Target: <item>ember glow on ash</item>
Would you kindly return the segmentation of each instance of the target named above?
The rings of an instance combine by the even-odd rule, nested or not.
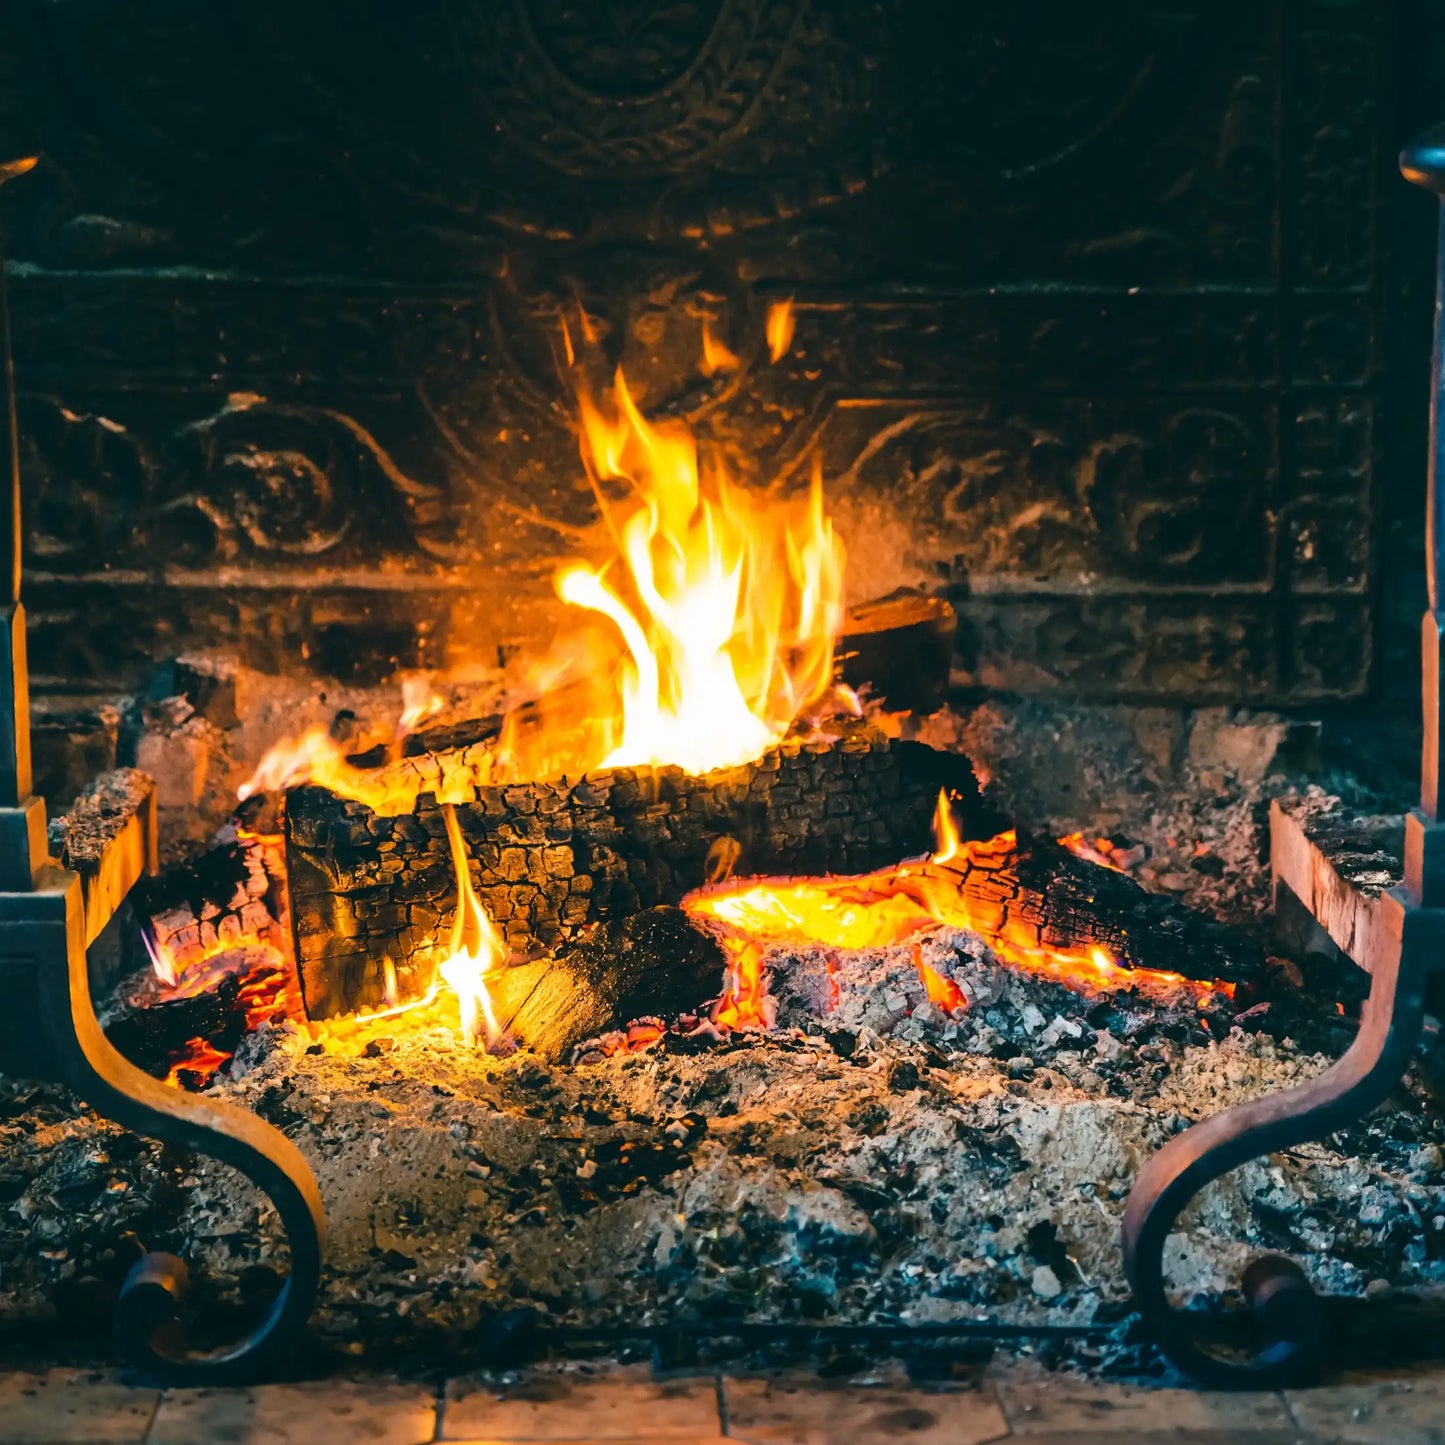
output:
[[[1006,904],[991,905],[965,893],[960,884],[973,872],[992,873],[1005,867],[1018,845],[1012,829],[985,841],[963,841],[945,795],[941,794],[935,818],[935,854],[906,861],[892,869],[848,877],[746,879],[698,891],[682,901],[684,910],[716,932],[729,959],[728,977],[715,1022],[728,1027],[767,1027],[771,1021],[763,959],[770,945],[815,946],[851,950],[898,945],[942,926],[967,930],[983,938],[1004,965],[1049,978],[1087,996],[1133,988],[1183,991],[1203,1000],[1214,993],[1232,993],[1230,984],[1198,982],[1174,973],[1122,966],[1101,947],[1061,950],[1042,945],[1033,926],[1010,918]],[[966,1003],[957,987],[927,966],[916,948],[914,955],[931,1002],[950,1010]]]

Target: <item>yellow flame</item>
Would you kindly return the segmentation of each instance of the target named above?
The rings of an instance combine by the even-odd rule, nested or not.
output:
[[[458,903],[447,958],[438,965],[437,974],[459,999],[461,1035],[469,1045],[480,1038],[480,1021],[485,1019],[488,1039],[495,1039],[500,1032],[484,975],[501,965],[506,955],[506,946],[472,886],[464,844],[453,806],[447,804],[442,810],[458,887]]]
[[[585,399],[581,411],[584,458],[595,478],[628,482],[635,504],[615,526],[619,555],[601,569],[574,562],[560,570],[556,586],[564,602],[602,614],[613,624],[624,648],[615,670],[621,717],[620,740],[602,760],[604,766],[677,765],[692,773],[750,762],[782,738],[805,706],[826,691],[831,681],[833,646],[842,622],[843,549],[824,511],[820,472],[802,500],[765,498],[737,485],[717,466],[701,470],[694,436],[680,423],[650,423],[641,415],[619,370],[608,415]]]
[[[792,299],[771,304],[766,318],[766,334],[771,361],[776,364],[787,352],[792,342],[796,324]]]
[[[935,851],[931,861],[937,864],[944,864],[958,857],[963,851],[963,843],[955,821],[946,790],[940,789],[933,821]]]

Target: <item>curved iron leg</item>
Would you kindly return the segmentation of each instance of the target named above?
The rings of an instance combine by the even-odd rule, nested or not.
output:
[[[1198,1340],[1197,1322],[1170,1304],[1165,1289],[1163,1251],[1179,1214],[1206,1185],[1253,1158],[1327,1136],[1378,1105],[1405,1073],[1422,1031],[1426,984],[1440,956],[1439,911],[1411,906],[1398,893],[1388,898],[1397,946],[1390,956],[1375,959],[1371,989],[1354,1044],[1334,1066],[1307,1084],[1224,1111],[1175,1137],[1147,1162],[1131,1193],[1123,1219],[1123,1261],[1137,1307],[1168,1357],[1198,1382],[1217,1387],[1271,1388],[1305,1378],[1318,1367],[1320,1347],[1317,1305],[1299,1271],[1287,1261],[1278,1261],[1254,1305],[1264,1344],[1252,1359],[1240,1361],[1210,1352]]]
[[[249,1112],[161,1084],[127,1062],[104,1038],[90,1000],[79,886],[73,875],[57,872],[34,896],[50,903],[48,923],[63,931],[68,971],[41,963],[36,978],[54,1077],[67,1084],[100,1113],[133,1130],[217,1158],[250,1178],[274,1203],[288,1238],[291,1256],[290,1274],[264,1320],[241,1343],[212,1353],[194,1354],[184,1347],[174,1309],[184,1286],[184,1266],[166,1256],[148,1256],[131,1274],[117,1307],[118,1323],[137,1364],[166,1381],[189,1384],[231,1383],[251,1378],[278,1360],[292,1345],[310,1312],[319,1284],[325,1217],[315,1178],[302,1156],[285,1136]]]

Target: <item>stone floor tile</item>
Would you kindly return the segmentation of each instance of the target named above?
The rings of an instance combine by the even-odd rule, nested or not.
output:
[[[292,1385],[272,1385],[246,1389],[169,1390],[163,1397],[147,1445],[324,1445],[345,1441],[349,1445],[428,1445],[436,1436],[436,1399],[425,1387],[383,1383],[332,1381]]]
[[[1061,1380],[1023,1386],[1004,1385],[1001,1394],[1004,1411],[1016,1437],[1115,1432],[1121,1440],[1153,1432],[1214,1432],[1244,1436],[1251,1432],[1279,1432],[1289,1436],[1295,1428],[1281,1395],[1273,1393],[1228,1393],[1083,1384]]]
[[[1297,1423],[1322,1440],[1377,1445],[1434,1445],[1445,1440],[1445,1374],[1434,1372],[1413,1378],[1382,1383],[1333,1386],[1286,1392]]]
[[[459,1380],[448,1383],[442,1438],[447,1441],[644,1441],[657,1445],[674,1440],[707,1440],[720,1436],[716,1381],[710,1376],[655,1381],[643,1373],[627,1371],[605,1376],[542,1375],[500,1391]]]
[[[728,1436],[758,1445],[862,1445],[876,1441],[907,1441],[914,1445],[979,1445],[1006,1437],[1007,1423],[992,1392],[965,1391],[929,1392],[888,1386],[831,1388],[817,1383],[784,1379],[726,1379],[724,1391]]]
[[[126,1387],[109,1375],[97,1372],[54,1370],[43,1374],[0,1373],[0,1445],[101,1445],[139,1445],[155,1413],[160,1394],[157,1390]]]

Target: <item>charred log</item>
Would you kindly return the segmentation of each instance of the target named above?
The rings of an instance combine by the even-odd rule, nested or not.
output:
[[[856,688],[867,688],[891,710],[926,714],[940,707],[946,698],[954,647],[956,613],[946,599],[927,596],[907,588],[850,610],[836,649],[842,680]]]
[[[474,788],[456,810],[479,896],[514,951],[548,948],[577,939],[591,926],[679,900],[690,890],[729,872],[867,871],[928,849],[932,811],[940,787],[962,794],[964,821],[983,816],[976,783],[966,758],[862,734],[834,743],[787,742],[753,764],[692,778],[677,768],[604,771],[573,780]],[[286,850],[296,951],[307,1012],[316,1019],[384,1005],[390,997],[418,997],[431,983],[438,943],[446,938],[457,898],[442,812],[431,795],[422,794],[415,811],[391,817],[317,788],[292,793],[286,810]],[[464,770],[466,761],[437,756],[425,762],[430,774]]]
[[[726,962],[717,941],[675,907],[658,907],[597,927],[583,940],[546,959],[508,969],[493,988],[499,1025],[512,1040],[550,1061],[564,1060],[580,1042],[650,1015],[670,1020],[718,994]]]
[[[223,1056],[234,1053],[248,1029],[246,1010],[241,997],[242,979],[233,975],[221,979],[215,986],[186,997],[165,1001],[132,1011],[107,1025],[105,1032],[113,1046],[134,1065],[154,1077],[165,1078],[176,1061],[195,1053],[195,1043],[200,1040]]]

